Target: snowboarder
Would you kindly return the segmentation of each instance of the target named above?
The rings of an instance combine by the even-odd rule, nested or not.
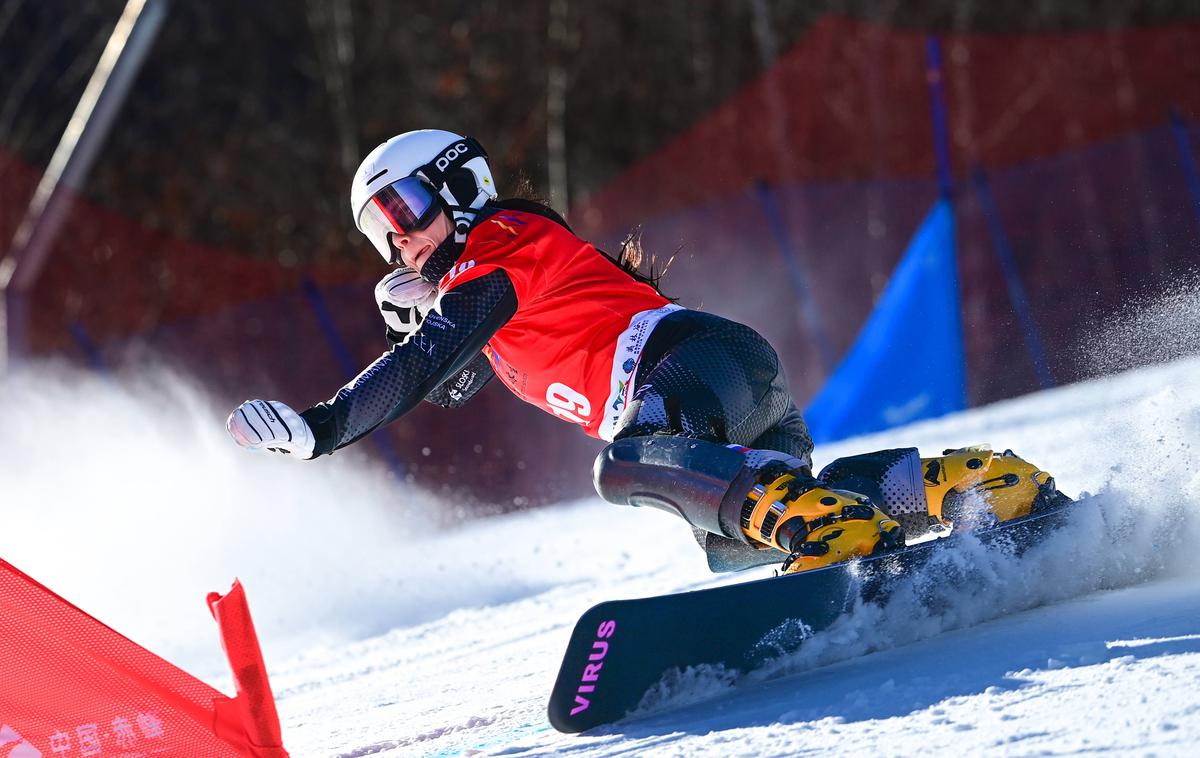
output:
[[[438,129],[403,133],[376,147],[364,160],[351,183],[351,210],[356,225],[392,269],[374,290],[391,347],[331,399],[298,413],[281,401],[248,400],[232,412],[226,426],[239,445],[311,459],[349,445],[414,408],[422,399],[451,409],[464,405],[495,374],[517,396],[611,443],[597,458],[594,473],[597,492],[610,502],[663,508],[689,521],[714,565],[728,569],[785,559],[785,570],[802,570],[904,544],[905,527],[911,535],[948,519],[956,503],[978,489],[1008,489],[1009,510],[1028,512],[1054,488],[1046,476],[1012,454],[996,455],[981,447],[923,461],[913,448],[837,460],[815,478],[811,470],[812,440],[791,396],[777,354],[761,335],[745,325],[674,304],[622,254],[616,260],[574,234],[562,217],[550,207],[524,199],[498,200],[486,152],[476,140]]]

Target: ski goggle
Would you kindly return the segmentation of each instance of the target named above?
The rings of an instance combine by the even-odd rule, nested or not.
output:
[[[368,201],[360,213],[357,222],[359,230],[367,236],[387,263],[394,264],[398,261],[389,239],[390,233],[407,234],[427,228],[441,208],[433,188],[418,176],[408,176],[386,186],[375,193]]]

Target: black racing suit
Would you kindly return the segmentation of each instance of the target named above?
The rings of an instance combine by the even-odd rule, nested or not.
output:
[[[642,352],[633,398],[620,421],[614,439],[657,434],[681,435],[716,442],[784,452],[811,466],[812,441],[806,425],[791,396],[776,352],[759,333],[742,324],[700,311],[681,310],[664,317],[655,327]]]

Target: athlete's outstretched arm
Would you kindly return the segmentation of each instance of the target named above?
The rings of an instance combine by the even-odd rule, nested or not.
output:
[[[429,312],[419,332],[403,343],[395,345],[328,401],[317,405],[300,414],[312,429],[316,439],[313,455],[320,455],[345,446],[409,411],[441,383],[467,366],[480,352],[485,344],[515,313],[517,302],[515,290],[505,271],[497,270],[456,287],[442,297],[440,312]]]
[[[473,397],[494,377],[494,372],[485,353],[479,352],[459,370],[429,392],[424,398],[426,402],[445,408],[452,409],[463,407]],[[409,334],[397,331],[389,324],[386,330],[386,339],[392,349],[409,338]],[[441,323],[435,319],[430,328],[437,328]],[[420,314],[422,321],[424,316]]]

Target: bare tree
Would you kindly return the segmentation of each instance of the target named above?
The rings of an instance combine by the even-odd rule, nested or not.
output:
[[[352,174],[359,161],[358,131],[354,122],[350,72],[354,54],[354,43],[352,29],[352,12],[348,0],[306,0],[306,16],[314,38],[326,90],[333,103],[333,118],[339,141],[340,164],[347,177]]]
[[[548,181],[551,202],[557,207],[567,209],[570,202],[566,132],[566,115],[569,78],[567,68],[573,40],[568,28],[569,14],[568,0],[550,0],[548,32],[549,51],[547,73],[546,117]]]

